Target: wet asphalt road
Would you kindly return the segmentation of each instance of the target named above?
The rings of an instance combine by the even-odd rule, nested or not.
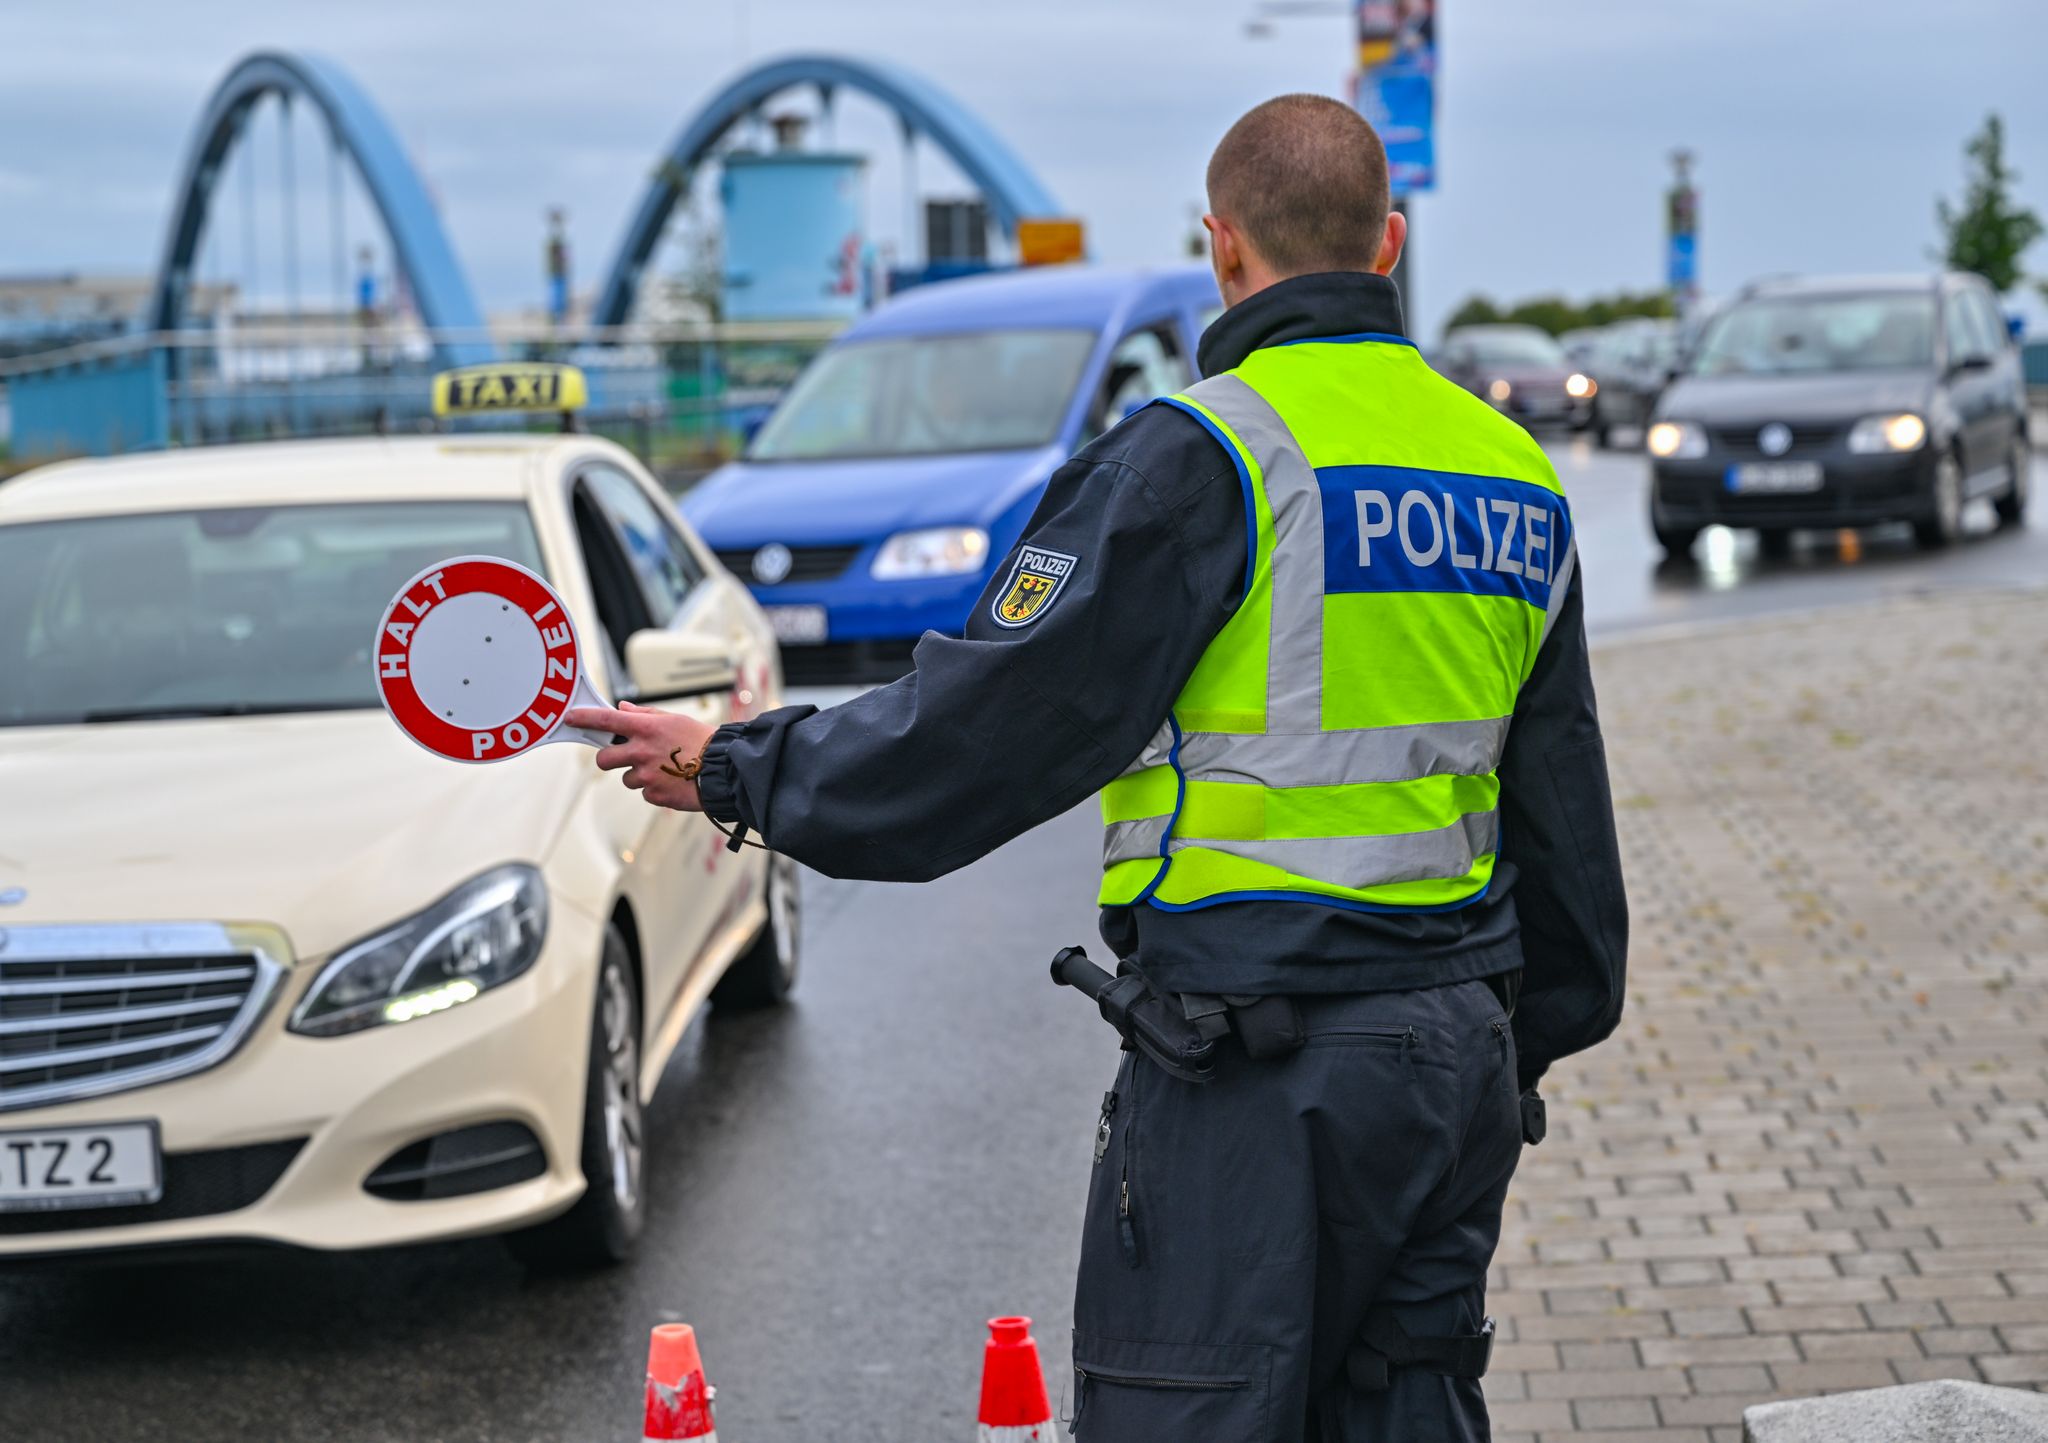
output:
[[[984,1318],[1012,1310],[1035,1316],[1058,1407],[1069,1403],[1064,1358],[1070,1292],[1097,1105],[1116,1063],[1113,1036],[1078,997],[1050,987],[1042,964],[1060,944],[1093,940],[1094,822],[1083,808],[932,887],[912,889],[806,879],[806,963],[796,1005],[775,1015],[701,1019],[688,1034],[651,1111],[651,1226],[639,1261],[599,1277],[530,1279],[490,1240],[348,1257],[278,1254],[0,1274],[0,1439],[37,1443],[108,1439],[610,1440],[635,1438],[647,1327],[680,1318],[699,1327],[727,1443],[829,1437],[839,1443],[971,1439]],[[1936,558],[1913,551],[1909,536],[1866,535],[1853,561],[1829,537],[1808,539],[1789,561],[1760,560],[1750,539],[1710,532],[1694,565],[1659,565],[1644,522],[1642,460],[1566,442],[1555,449],[1579,522],[1591,626],[1597,634],[1850,602],[1925,587],[2012,585],[2048,580],[2048,507],[2024,531],[1991,535],[1986,513],[1969,543]]]

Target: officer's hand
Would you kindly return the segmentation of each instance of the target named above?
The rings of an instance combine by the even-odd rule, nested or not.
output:
[[[703,811],[696,782],[673,775],[700,755],[714,727],[697,719],[622,702],[619,709],[594,707],[572,708],[563,720],[566,725],[623,739],[598,751],[597,766],[604,771],[625,769],[624,786],[641,792],[649,803],[681,811]]]

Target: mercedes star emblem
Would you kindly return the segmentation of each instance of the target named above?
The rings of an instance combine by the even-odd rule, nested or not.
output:
[[[781,543],[770,543],[761,547],[754,555],[751,567],[754,578],[764,585],[775,585],[786,579],[792,570],[794,558],[789,548]]]
[[[1760,451],[1769,456],[1781,456],[1791,449],[1793,438],[1790,428],[1782,423],[1774,422],[1766,425],[1758,432],[1757,441]]]

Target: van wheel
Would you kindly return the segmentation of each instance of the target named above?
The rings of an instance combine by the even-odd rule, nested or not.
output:
[[[641,1009],[626,943],[614,924],[606,929],[591,1028],[580,1158],[587,1189],[570,1211],[542,1225],[506,1236],[506,1244],[516,1258],[536,1270],[561,1271],[616,1265],[630,1257],[645,1220],[643,1117],[639,1092]]]
[[[714,988],[710,997],[715,1007],[727,1010],[751,1010],[779,1005],[789,997],[798,971],[801,936],[800,890],[797,863],[784,856],[773,853],[768,860],[766,887],[767,919],[751,946],[737,958]]]
[[[1922,549],[1932,550],[1945,548],[1955,543],[1961,536],[1963,507],[1962,474],[1960,463],[1953,451],[1947,451],[1937,459],[1929,501],[1931,509],[1930,515],[1913,522],[1915,540]]]
[[[2023,522],[2029,498],[2031,478],[2031,449],[2026,436],[2015,436],[2008,464],[2010,478],[2007,489],[1993,503],[2001,527],[2014,527]]]

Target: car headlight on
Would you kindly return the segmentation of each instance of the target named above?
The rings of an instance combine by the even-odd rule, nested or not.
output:
[[[887,538],[871,566],[871,576],[881,580],[964,574],[979,571],[989,554],[988,532],[978,527],[945,527],[903,532]]]
[[[1498,378],[1491,381],[1487,389],[1487,393],[1491,400],[1497,403],[1505,403],[1512,394],[1512,386],[1507,380]]]
[[[324,1038],[411,1020],[455,1007],[527,971],[539,954],[549,921],[546,886],[537,868],[514,863],[479,876],[416,915],[343,950],[326,964],[290,1018],[290,1031]]]
[[[1854,453],[1865,454],[1914,451],[1926,441],[1927,430],[1924,420],[1915,412],[1867,417],[1858,421],[1850,430],[1847,448]]]
[[[1652,425],[1646,434],[1645,445],[1650,454],[1661,459],[1696,459],[1707,452],[1707,439],[1704,429],[1696,423],[1664,421]]]
[[[1590,377],[1582,373],[1573,372],[1566,380],[1565,389],[1568,395],[1575,399],[1585,399],[1595,394],[1598,388],[1596,382]]]

